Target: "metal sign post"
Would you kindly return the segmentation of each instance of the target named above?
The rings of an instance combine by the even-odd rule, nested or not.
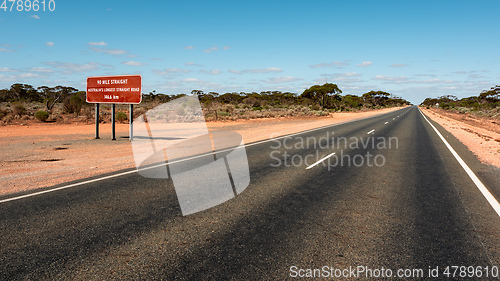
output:
[[[115,104],[112,104],[112,140],[116,140],[115,135]]]
[[[129,113],[129,141],[132,141],[133,139],[133,104],[130,104]]]
[[[99,135],[99,103],[96,103],[95,106],[95,127],[96,125],[95,134],[95,139],[99,139],[100,138]]]

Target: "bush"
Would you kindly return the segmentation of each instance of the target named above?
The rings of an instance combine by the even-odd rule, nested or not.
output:
[[[87,102],[77,93],[76,92],[73,96],[69,97],[66,98],[63,102],[63,106],[65,111],[69,113],[76,113],[78,114],[81,110],[82,106]]]
[[[45,122],[49,117],[49,113],[45,111],[37,111],[34,116],[36,119],[42,122]]]
[[[0,119],[1,119],[5,116],[7,115],[8,111],[0,108]]]
[[[470,112],[470,109],[469,109],[465,107],[460,107],[459,109],[458,107],[458,112],[462,114],[464,114]]]
[[[218,111],[217,114],[219,117],[223,117],[230,116],[231,114],[227,112],[223,111]]]
[[[27,112],[26,108],[22,103],[18,102],[14,102],[12,105],[12,110],[14,114],[14,115],[18,115],[21,116],[26,114]]]
[[[442,101],[439,105],[440,108],[445,109],[449,109],[450,107],[450,105],[446,103],[443,102]]]
[[[115,116],[116,120],[119,122],[125,122],[128,118],[127,119],[127,114],[126,114],[123,112],[117,112]]]
[[[243,100],[243,104],[244,103],[253,107],[260,107],[262,105],[261,101],[253,97],[248,97]]]

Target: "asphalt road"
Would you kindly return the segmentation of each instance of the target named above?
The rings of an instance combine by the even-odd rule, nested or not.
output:
[[[111,280],[279,280],[311,274],[355,276],[361,277],[393,274],[393,279],[424,280],[469,280],[481,274],[480,280],[497,280],[495,268],[500,265],[500,218],[415,106],[366,119],[324,128],[246,147],[251,180],[247,189],[235,198],[213,208],[187,216],[182,216],[172,180],[146,178],[134,173],[0,204],[0,280]],[[463,159],[496,198],[500,200],[500,170],[482,164],[457,140],[438,125],[434,124]],[[325,160],[306,170],[319,159],[329,155]],[[374,145],[363,146],[371,137]],[[465,266],[457,271],[451,266]],[[398,272],[408,276],[399,278]],[[447,265],[450,275],[445,276]],[[438,273],[437,279],[429,275]]]

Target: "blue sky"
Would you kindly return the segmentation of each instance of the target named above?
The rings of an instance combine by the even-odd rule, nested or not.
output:
[[[7,88],[14,83],[24,83],[39,86],[67,85],[84,90],[87,76],[141,74],[143,78],[143,92],[155,91],[167,94],[188,93],[193,89],[223,93],[276,90],[300,93],[313,84],[336,83],[344,93],[360,95],[371,90],[384,90],[419,104],[424,98],[450,94],[460,97],[475,95],[500,83],[500,43],[498,14],[500,1],[226,1],[71,1],[55,0],[55,11],[0,11],[0,88]]]

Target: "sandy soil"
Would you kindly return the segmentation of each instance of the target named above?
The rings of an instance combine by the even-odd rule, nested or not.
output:
[[[111,141],[111,124],[100,124],[100,139],[95,139],[95,125],[85,125],[80,123],[70,124],[56,124],[32,123],[24,126],[16,125],[0,127],[0,195],[8,194],[40,188],[120,170],[135,167],[131,145],[128,139],[128,124],[116,124],[116,141]],[[279,118],[273,119],[262,119],[207,123],[210,130],[220,130],[233,131],[241,134],[245,143],[248,143],[328,125],[371,116],[399,109],[393,108],[367,112],[349,113],[338,113],[323,117]]]
[[[470,149],[482,163],[495,166],[500,168],[500,125],[495,122],[499,121],[476,118],[462,114],[436,109],[427,109],[423,108],[422,111],[434,121],[442,126]]]

